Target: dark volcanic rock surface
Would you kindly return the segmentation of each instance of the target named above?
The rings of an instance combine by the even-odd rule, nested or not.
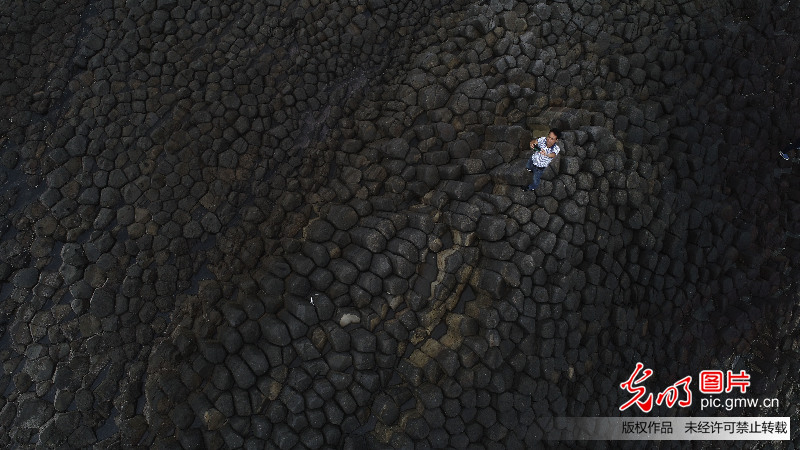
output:
[[[651,392],[704,370],[747,370],[752,376],[751,397],[776,398],[781,406],[758,414],[797,417],[800,216],[797,167],[774,154],[798,134],[800,79],[794,60],[800,47],[800,12],[793,2],[558,2],[320,1],[5,1],[0,8],[0,426],[1,447],[332,448],[536,448],[551,432],[550,417],[615,415],[627,396],[620,387],[640,361],[655,371]],[[562,128],[561,151],[534,193],[519,189],[530,181],[524,166],[530,142],[553,127]],[[700,414],[696,404],[678,414]]]

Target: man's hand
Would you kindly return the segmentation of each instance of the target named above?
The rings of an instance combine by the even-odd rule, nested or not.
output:
[[[534,140],[530,141],[530,148],[533,149],[538,145],[537,140]]]

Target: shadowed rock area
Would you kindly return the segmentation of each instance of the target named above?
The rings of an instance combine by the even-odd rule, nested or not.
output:
[[[799,168],[775,153],[800,135],[800,75],[795,59],[800,50],[800,8],[794,2],[694,1],[383,1],[12,0],[0,3],[0,446],[7,448],[534,448],[564,444],[552,440],[552,417],[616,416],[630,395],[619,388],[640,361],[655,372],[647,387],[653,393],[702,370],[747,370],[753,381],[747,396],[780,400],[772,409],[700,412],[697,397],[691,408],[657,406],[651,415],[713,415],[798,417],[800,358],[800,195]],[[561,128],[560,152],[536,192],[524,192],[529,141],[553,127]],[[690,445],[664,441],[662,449]]]

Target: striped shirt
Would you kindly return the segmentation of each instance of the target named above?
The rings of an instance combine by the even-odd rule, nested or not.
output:
[[[534,165],[538,167],[547,167],[551,163],[554,158],[550,158],[540,153],[539,150],[545,148],[547,153],[553,153],[558,154],[560,151],[559,145],[555,144],[549,148],[546,147],[546,137],[540,137],[537,141],[537,146],[534,150],[531,160]]]

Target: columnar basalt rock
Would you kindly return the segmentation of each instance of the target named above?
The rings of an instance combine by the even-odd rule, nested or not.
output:
[[[639,360],[654,368],[659,385],[707,369],[752,369],[755,395],[781,399],[779,416],[797,416],[797,268],[800,263],[800,200],[795,167],[771,155],[796,134],[800,83],[793,61],[800,45],[799,12],[793,4],[671,1],[665,2],[448,2],[190,1],[192,0],[7,2],[0,7],[0,356],[0,446],[106,446],[294,448],[534,448],[547,436],[552,416],[612,416],[626,396],[617,388]],[[519,189],[530,181],[524,167],[531,141],[554,127],[561,128],[560,153],[533,194]]]

